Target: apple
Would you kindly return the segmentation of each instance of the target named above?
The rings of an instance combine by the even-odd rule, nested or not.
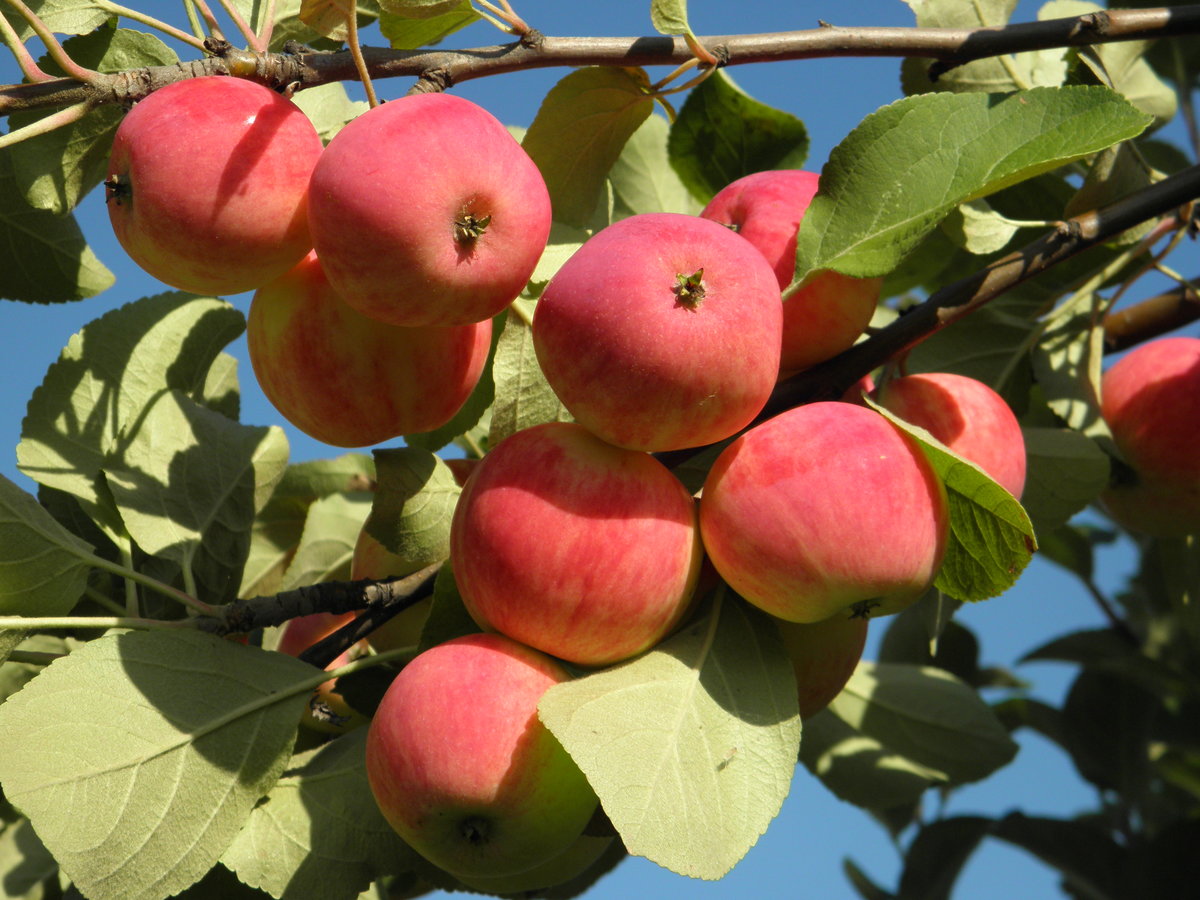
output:
[[[703,558],[693,498],[669,470],[648,454],[609,445],[575,423],[548,423],[516,432],[492,448],[469,478],[458,501],[451,527],[451,558],[457,583],[467,610],[482,628],[497,631],[552,655],[585,666],[605,666],[649,649],[681,620],[694,593]]]
[[[537,166],[498,120],[473,102],[441,92],[407,96],[375,107],[348,123],[332,140],[314,169],[310,186],[309,217],[314,244],[332,284],[357,311],[376,320],[400,326],[463,325],[492,318],[514,300],[526,284],[545,247],[551,222],[550,197]]]
[[[732,232],[706,219],[681,214],[655,213],[629,216],[590,237],[553,277],[537,303],[533,325],[534,348],[547,381],[574,418],[606,441],[629,449],[664,451],[715,443],[743,429],[761,410],[777,380],[782,309],[777,281],[762,255]]]
[[[167,85],[137,103],[120,123],[114,138],[106,181],[108,213],[117,238],[130,257],[149,274],[176,288],[200,294],[232,294],[252,290],[289,270],[312,248],[305,212],[309,177],[322,151],[322,142],[308,117],[286,98],[260,84],[226,75],[193,78]]]
[[[1157,537],[1177,537],[1200,532],[1200,338],[1178,336],[1156,339],[1132,349],[1103,374],[1101,384],[1101,413],[1110,430],[1116,446],[1131,471],[1123,472],[1101,496],[1101,503],[1116,522],[1133,531]]]
[[[574,846],[597,808],[597,799],[577,765],[539,719],[535,708],[546,689],[569,678],[564,668],[543,654],[499,634],[473,634],[440,644],[421,653],[394,678],[373,717],[367,737],[366,768],[370,786],[382,814],[406,843],[435,865],[459,878],[504,878],[541,866]]]
[[[613,844],[614,838],[610,835],[592,835],[584,833],[565,851],[528,871],[506,876],[460,878],[463,884],[471,889],[497,895],[522,894],[558,886],[581,876],[602,857]]]
[[[257,379],[268,399],[288,421],[315,439],[340,447],[368,446],[406,434],[434,430],[449,420],[461,407],[474,388],[486,363],[491,337],[491,320],[464,326],[407,328],[387,325],[364,316],[346,304],[325,278],[321,262],[312,252],[289,271],[257,290],[252,301],[247,324],[248,353]]]
[[[919,598],[935,577],[945,551],[949,522],[945,489],[915,442],[875,411],[850,403],[831,401],[799,406],[759,424],[730,443],[716,459],[704,483],[700,503],[700,525],[705,548],[715,568],[738,594],[770,614],[790,622],[813,623],[847,612],[861,617],[896,613]]]
[[[335,680],[331,679],[315,689],[301,720],[301,724],[324,734],[340,734],[367,723],[367,718],[350,706],[335,688]],[[356,611],[340,614],[316,613],[291,619],[283,625],[275,650],[296,657],[356,617]],[[365,652],[365,642],[360,642],[335,658],[325,669],[331,670],[347,664]]]
[[[797,681],[800,717],[804,720],[823,710],[844,688],[862,655],[867,635],[868,618],[839,614],[816,623],[802,624],[778,620],[779,629],[785,648],[791,658]]]
[[[957,454],[974,463],[1018,500],[1023,492],[1026,472],[1026,453],[1023,433],[1015,415],[1001,396],[985,383],[970,377],[952,373],[939,372],[908,375],[886,381],[876,392],[877,402],[900,418],[927,431]]]
[[[718,192],[699,215],[728,226],[756,247],[771,264],[782,290],[793,282],[798,228],[818,188],[819,175],[804,170],[769,170],[742,176]],[[830,270],[815,275],[807,284],[785,300],[780,367],[783,372],[795,372],[830,358],[851,346],[868,326],[878,303],[882,278],[855,278]]]
[[[350,576],[351,580],[368,579],[377,580],[395,576],[400,578],[419,569],[403,557],[390,551],[363,528],[360,532],[353,551]],[[421,633],[432,606],[432,596],[424,598],[395,615],[372,632],[368,639],[372,647],[378,652],[415,646],[419,643]]]

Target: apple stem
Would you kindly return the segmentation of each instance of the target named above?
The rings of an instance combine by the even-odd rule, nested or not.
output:
[[[678,304],[693,311],[697,309],[706,296],[706,291],[703,281],[704,268],[700,268],[690,275],[676,274],[677,281],[673,289]]]

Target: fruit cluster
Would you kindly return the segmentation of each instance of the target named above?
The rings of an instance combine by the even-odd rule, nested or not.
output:
[[[868,617],[898,612],[926,592],[943,562],[950,517],[945,489],[916,441],[864,401],[810,403],[754,425],[779,378],[837,355],[862,335],[876,308],[881,283],[825,272],[792,289],[797,228],[818,184],[812,172],[774,171],[745,176],[718,193],[700,215],[633,215],[596,232],[554,275],[537,301],[531,337],[547,382],[576,421],[527,427],[491,447],[464,483],[450,530],[451,564],[466,609],[485,633],[454,639],[423,652],[397,675],[370,723],[366,764],[381,811],[412,848],[471,888],[501,893],[547,887],[586,870],[612,841],[589,830],[598,802],[580,771],[537,718],[537,701],[569,671],[613,665],[659,645],[718,581],[775,619],[795,665],[802,717],[817,713],[841,689],[862,652]],[[291,423],[327,444],[359,447],[442,426],[461,408],[486,366],[493,319],[524,290],[547,243],[553,211],[538,168],[497,120],[467,100],[441,94],[412,96],[378,106],[348,124],[326,147],[299,109],[266,87],[233,78],[196,78],[157,91],[129,112],[116,135],[108,184],[112,225],[133,260],[170,285],[202,294],[255,290],[247,328],[251,360],[263,391]],[[1193,449],[1200,440],[1200,341],[1181,339],[1129,356],[1104,379],[1104,416],[1135,477],[1116,485],[1103,499],[1115,518],[1152,533],[1200,529],[1200,474]],[[962,375],[898,375],[867,386],[873,403],[928,433],[1019,498],[1026,478],[1022,432],[1007,404],[986,385]],[[695,496],[651,454],[727,442]],[[1178,421],[1176,381],[1187,383],[1189,441],[1160,441],[1158,419]],[[355,577],[386,575],[394,561],[365,538]],[[297,653],[314,637],[296,620],[281,650]],[[425,610],[419,610],[396,641],[414,643]],[[1155,372],[1162,389],[1144,387]]]

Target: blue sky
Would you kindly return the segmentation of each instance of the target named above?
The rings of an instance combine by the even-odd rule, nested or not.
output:
[[[899,872],[898,857],[886,833],[864,813],[835,799],[800,767],[784,811],[742,863],[720,883],[690,881],[642,860],[629,860],[587,894],[593,900],[648,896],[713,899],[738,897],[838,898],[855,896],[841,872],[841,858],[850,854],[877,882],[894,887]],[[14,452],[27,399],[74,330],[111,308],[163,289],[162,285],[132,267],[110,233],[101,192],[93,192],[77,214],[95,253],[118,275],[117,285],[100,296],[79,303],[45,307],[3,302],[0,310],[0,472],[28,488],[32,484],[15,470]],[[812,139],[809,168],[818,168],[831,148],[868,113],[900,96],[898,59],[842,59],[740,67],[733,76],[752,96],[802,117]],[[959,618],[980,637],[983,663],[1010,666],[1027,650],[1058,634],[1105,624],[1094,604],[1069,576],[1036,558],[1015,588],[1000,598],[964,609]],[[1037,736],[1020,736],[1022,750],[1016,762],[986,782],[955,794],[947,812],[999,814],[1013,808],[1056,816],[1082,809],[1094,802],[1089,788],[1077,779],[1065,756]],[[693,0],[689,8],[692,27],[699,34],[788,30],[815,27],[819,17],[838,25],[910,25],[912,13],[900,0],[778,2],[774,0],[744,0],[736,5],[707,0]],[[1059,896],[1055,874],[1020,851],[991,842],[968,864],[954,896],[963,900],[1002,900]],[[514,5],[530,24],[552,35],[651,34],[646,0],[580,4],[541,0],[516,0]],[[564,73],[552,70],[514,74],[467,83],[455,91],[482,104],[508,124],[528,125],[548,87]],[[315,442],[283,423],[254,384],[242,339],[229,349],[240,359],[244,422],[283,424],[291,442],[293,461],[337,455],[340,451]],[[1053,703],[1060,701],[1072,671],[1063,665],[1036,664],[1017,667],[1018,674],[1034,683],[1034,694]],[[1124,546],[1102,560],[1101,587],[1116,589],[1133,556]],[[449,40],[456,47],[498,42],[497,32],[481,24]],[[384,97],[402,94],[409,82],[382,82]],[[0,60],[0,83],[16,80],[15,65]],[[1021,3],[1017,19],[1032,19],[1037,5]],[[866,657],[870,658],[883,629],[875,626]],[[229,298],[245,312],[249,295]]]

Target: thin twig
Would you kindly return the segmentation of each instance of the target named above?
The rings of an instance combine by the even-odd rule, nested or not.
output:
[[[0,33],[3,37],[5,43],[13,54],[23,75],[31,82],[41,82],[54,80],[55,76],[47,74],[40,68],[32,55],[20,40],[18,35],[1,11],[0,13]]]
[[[49,54],[69,78],[88,84],[100,73],[76,64],[66,52],[57,38],[37,15],[21,0],[9,0],[10,4],[27,22],[38,37],[44,43]]]
[[[247,42],[249,49],[258,52],[267,52],[267,45],[260,43],[260,38],[242,15],[235,5],[229,0],[220,0],[221,4]]]

